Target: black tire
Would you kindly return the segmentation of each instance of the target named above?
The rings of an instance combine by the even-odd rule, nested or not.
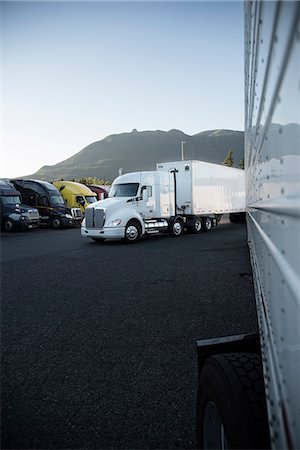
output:
[[[202,220],[202,231],[204,232],[208,232],[212,229],[213,225],[212,220],[210,217],[204,217]]]
[[[231,353],[212,356],[208,358],[200,375],[197,400],[197,423],[198,449],[217,449],[221,448],[238,449],[266,449],[270,448],[267,413],[262,369],[260,356],[250,353]]]
[[[125,230],[124,241],[127,243],[133,243],[138,241],[141,235],[142,231],[140,223],[136,220],[130,220],[127,224],[125,228]]]
[[[169,225],[169,234],[173,237],[178,237],[182,234],[184,229],[182,221],[179,219],[174,219]]]
[[[58,217],[56,216],[51,219],[51,227],[54,229],[61,229],[63,226],[62,220]]]
[[[3,230],[6,232],[11,232],[13,231],[15,227],[14,222],[10,219],[5,219],[3,223]]]
[[[200,217],[196,217],[193,222],[193,225],[189,228],[189,232],[194,233],[192,234],[197,234],[201,232],[202,230],[203,225],[202,221]]]

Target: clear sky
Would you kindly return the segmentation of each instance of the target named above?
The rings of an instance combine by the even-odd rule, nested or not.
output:
[[[1,89],[2,120],[1,125],[1,177],[14,177],[33,173],[44,165],[52,165],[73,155],[89,144],[114,133],[129,132],[135,127],[138,131],[179,129],[188,134],[219,128],[244,130],[243,3],[239,1],[125,2],[81,1],[31,1],[5,1],[0,3],[1,13],[2,78]]]

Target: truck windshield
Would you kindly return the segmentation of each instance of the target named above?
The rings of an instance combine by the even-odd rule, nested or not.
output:
[[[6,205],[13,204],[13,205],[20,204],[21,204],[21,200],[20,196],[3,196],[2,199],[2,203]]]
[[[113,185],[110,191],[109,196],[110,197],[133,197],[137,195],[137,192],[139,187],[139,183],[127,183],[125,184],[119,184]]]
[[[64,202],[62,197],[59,195],[51,195],[50,199],[52,207],[53,206],[64,206]]]
[[[86,201],[89,203],[93,203],[97,201],[95,196],[85,196]]]

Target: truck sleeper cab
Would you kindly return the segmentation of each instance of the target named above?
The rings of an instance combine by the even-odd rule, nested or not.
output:
[[[139,172],[123,175],[117,178],[113,184],[109,194],[109,197],[92,205],[86,209],[85,218],[82,224],[81,234],[85,237],[90,237],[95,240],[102,239],[124,239],[129,242],[134,242],[142,235],[148,232],[157,230],[167,231],[169,225],[168,220],[170,217],[170,195],[168,181],[168,176],[154,172]]]
[[[95,192],[94,192],[85,185],[77,182],[67,181],[53,181],[52,184],[58,189],[64,200],[66,206],[70,208],[80,208],[83,215],[86,207],[92,203],[97,202],[97,196]]]
[[[29,206],[23,204],[21,198],[20,193],[8,182],[4,181],[0,181],[0,204],[1,230],[8,232],[18,229],[29,229],[38,227],[41,219],[38,210]]]
[[[50,183],[43,181],[30,179],[26,180],[20,179],[15,180],[11,180],[16,189],[18,189],[22,195],[22,197],[26,203],[37,208],[41,216],[41,224],[48,225],[55,229],[73,226],[80,223],[82,219],[82,215],[79,208],[70,209],[65,206],[63,199],[58,190]]]

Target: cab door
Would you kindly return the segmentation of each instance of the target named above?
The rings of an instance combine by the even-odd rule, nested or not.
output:
[[[141,188],[141,193],[140,198],[137,205],[137,210],[144,219],[150,219],[154,217],[154,212],[155,208],[154,207],[155,205],[154,186],[144,184]]]

